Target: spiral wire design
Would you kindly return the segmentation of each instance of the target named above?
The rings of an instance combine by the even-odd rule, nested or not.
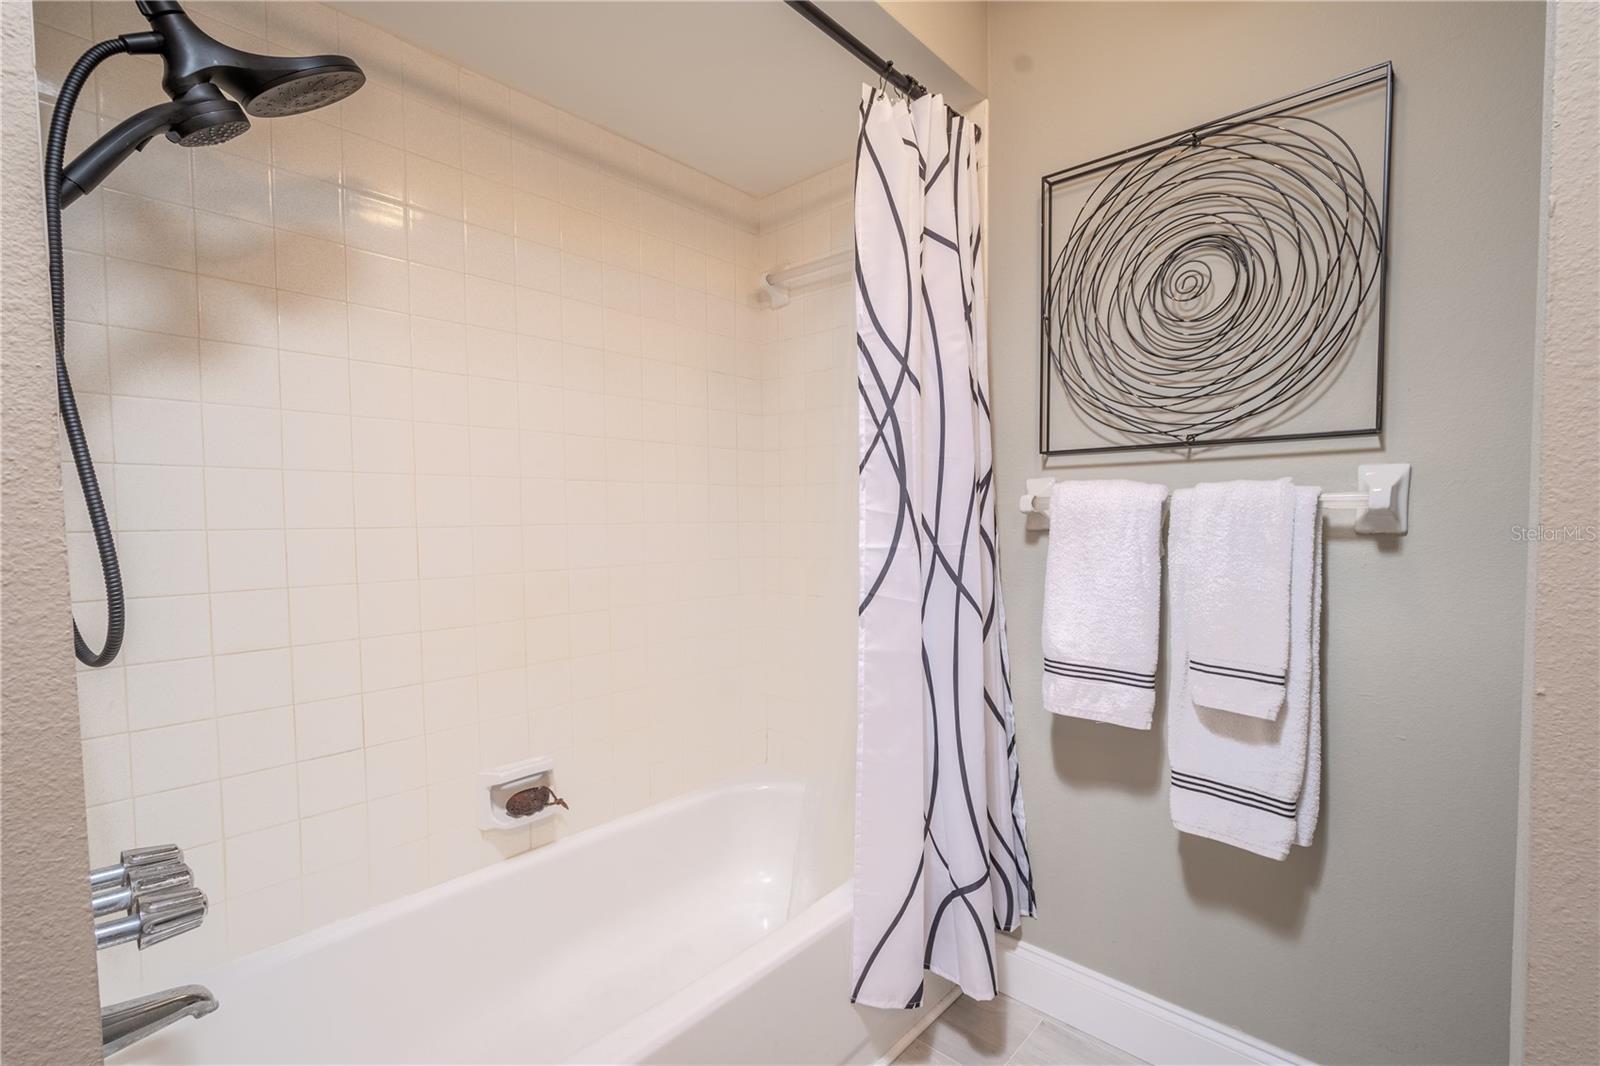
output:
[[[1068,238],[1051,263],[1046,299],[1045,339],[1054,372],[1083,417],[1096,425],[1146,442],[1199,443],[1239,424],[1259,426],[1311,392],[1350,348],[1379,277],[1383,239],[1381,210],[1350,144],[1329,126],[1303,116],[1276,116],[1194,133],[1152,153],[1115,165],[1100,178],[1073,219]]]

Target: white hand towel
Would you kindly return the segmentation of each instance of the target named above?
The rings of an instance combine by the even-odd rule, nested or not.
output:
[[[1154,708],[1155,676],[1158,661],[1161,569],[1160,535],[1166,486],[1108,480],[1060,483],[1053,489],[1043,617],[1043,702],[1053,713],[1149,730]]]
[[[1171,771],[1170,807],[1174,825],[1181,831],[1222,841],[1273,859],[1284,859],[1293,845],[1311,845],[1320,804],[1322,730],[1320,692],[1321,534],[1316,487],[1295,488],[1290,595],[1290,636],[1284,713],[1270,721],[1196,705],[1190,685],[1196,675],[1185,667],[1191,634],[1184,612],[1173,611],[1171,661],[1168,679],[1168,748]],[[1186,491],[1173,494],[1167,568],[1174,602],[1179,602],[1205,560],[1195,555],[1205,541],[1192,537],[1196,495]]]
[[[1288,479],[1266,482],[1239,481],[1201,484],[1194,489],[1187,532],[1192,563],[1185,597],[1172,599],[1176,611],[1183,612],[1189,636],[1188,679],[1193,698],[1200,706],[1266,719],[1276,718],[1283,705],[1289,634],[1290,545],[1294,522],[1294,487]]]

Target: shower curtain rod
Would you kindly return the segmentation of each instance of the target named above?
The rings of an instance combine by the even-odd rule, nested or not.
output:
[[[897,70],[892,61],[883,58],[813,2],[809,0],[785,0],[786,4],[874,71],[884,80],[911,99],[917,99],[927,94],[929,90],[910,74]],[[974,125],[974,140],[981,140],[982,128]]]

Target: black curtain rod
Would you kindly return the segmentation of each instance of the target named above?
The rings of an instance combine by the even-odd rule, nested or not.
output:
[[[877,75],[911,99],[917,99],[927,94],[929,90],[910,74],[896,69],[892,61],[883,58],[813,2],[809,0],[785,0],[786,4],[874,71]],[[982,129],[974,124],[974,140],[981,139]]]

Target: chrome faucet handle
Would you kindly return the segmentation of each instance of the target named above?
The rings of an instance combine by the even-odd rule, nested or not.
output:
[[[208,908],[207,899],[203,891],[192,886],[187,887],[160,889],[134,896],[129,915],[95,924],[96,945],[98,950],[134,941],[141,950],[201,926]]]
[[[154,891],[136,898],[133,913],[139,916],[142,922],[138,945],[140,950],[200,926],[208,912],[208,901],[204,892],[197,888],[190,886]]]
[[[186,985],[104,1007],[101,1012],[102,1032],[102,1052],[105,1057],[124,1048],[185,1017],[199,1018],[216,1010],[219,1005],[212,994],[201,985]]]
[[[132,867],[122,883],[94,890],[91,899],[92,914],[97,918],[117,912],[128,912],[139,897],[151,892],[167,889],[190,887],[193,883],[193,875],[188,866],[180,860],[169,860],[150,864]]]
[[[91,870],[89,880],[91,888],[96,889],[125,882],[130,873],[140,867],[173,861],[182,861],[182,850],[174,844],[159,845],[128,849],[121,852],[119,863]]]

